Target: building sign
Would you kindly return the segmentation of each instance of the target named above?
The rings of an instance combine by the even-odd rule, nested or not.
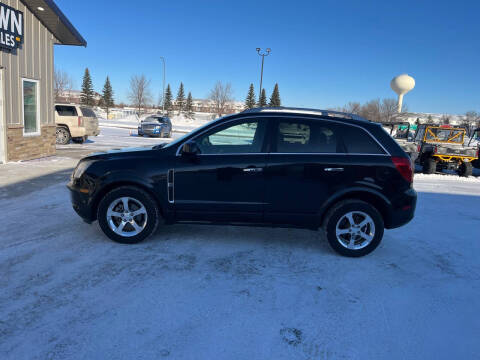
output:
[[[0,3],[0,47],[5,48],[11,50],[17,49],[23,42],[23,12],[17,10],[2,3]]]

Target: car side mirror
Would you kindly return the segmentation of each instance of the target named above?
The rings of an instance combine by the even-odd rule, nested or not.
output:
[[[194,141],[189,141],[184,144],[183,143],[182,149],[181,151],[182,155],[189,156],[194,156],[200,154],[200,150],[196,142]]]

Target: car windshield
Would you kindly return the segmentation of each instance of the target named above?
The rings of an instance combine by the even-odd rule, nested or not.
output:
[[[150,116],[152,117],[148,117],[143,121],[146,122],[152,122],[167,123],[167,118],[160,117],[156,117]]]

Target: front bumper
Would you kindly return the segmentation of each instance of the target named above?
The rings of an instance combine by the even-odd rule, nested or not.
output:
[[[138,133],[139,135],[143,135],[155,137],[164,137],[164,136],[169,134],[169,130],[166,128],[152,129],[148,129],[138,128]]]
[[[83,193],[81,192],[79,187],[75,186],[74,182],[70,181],[67,185],[67,187],[70,191],[70,195],[72,206],[75,211],[85,222],[90,223],[96,220],[96,214],[94,214],[91,204],[91,198],[89,194]]]

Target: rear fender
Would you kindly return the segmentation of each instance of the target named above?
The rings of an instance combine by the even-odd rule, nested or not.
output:
[[[325,219],[325,216],[330,208],[340,201],[348,199],[358,199],[369,203],[376,208],[381,214],[387,227],[390,222],[392,211],[392,205],[389,199],[384,196],[383,194],[376,190],[368,187],[358,186],[349,188],[341,190],[331,196],[323,205],[319,211],[319,226],[322,226]]]

